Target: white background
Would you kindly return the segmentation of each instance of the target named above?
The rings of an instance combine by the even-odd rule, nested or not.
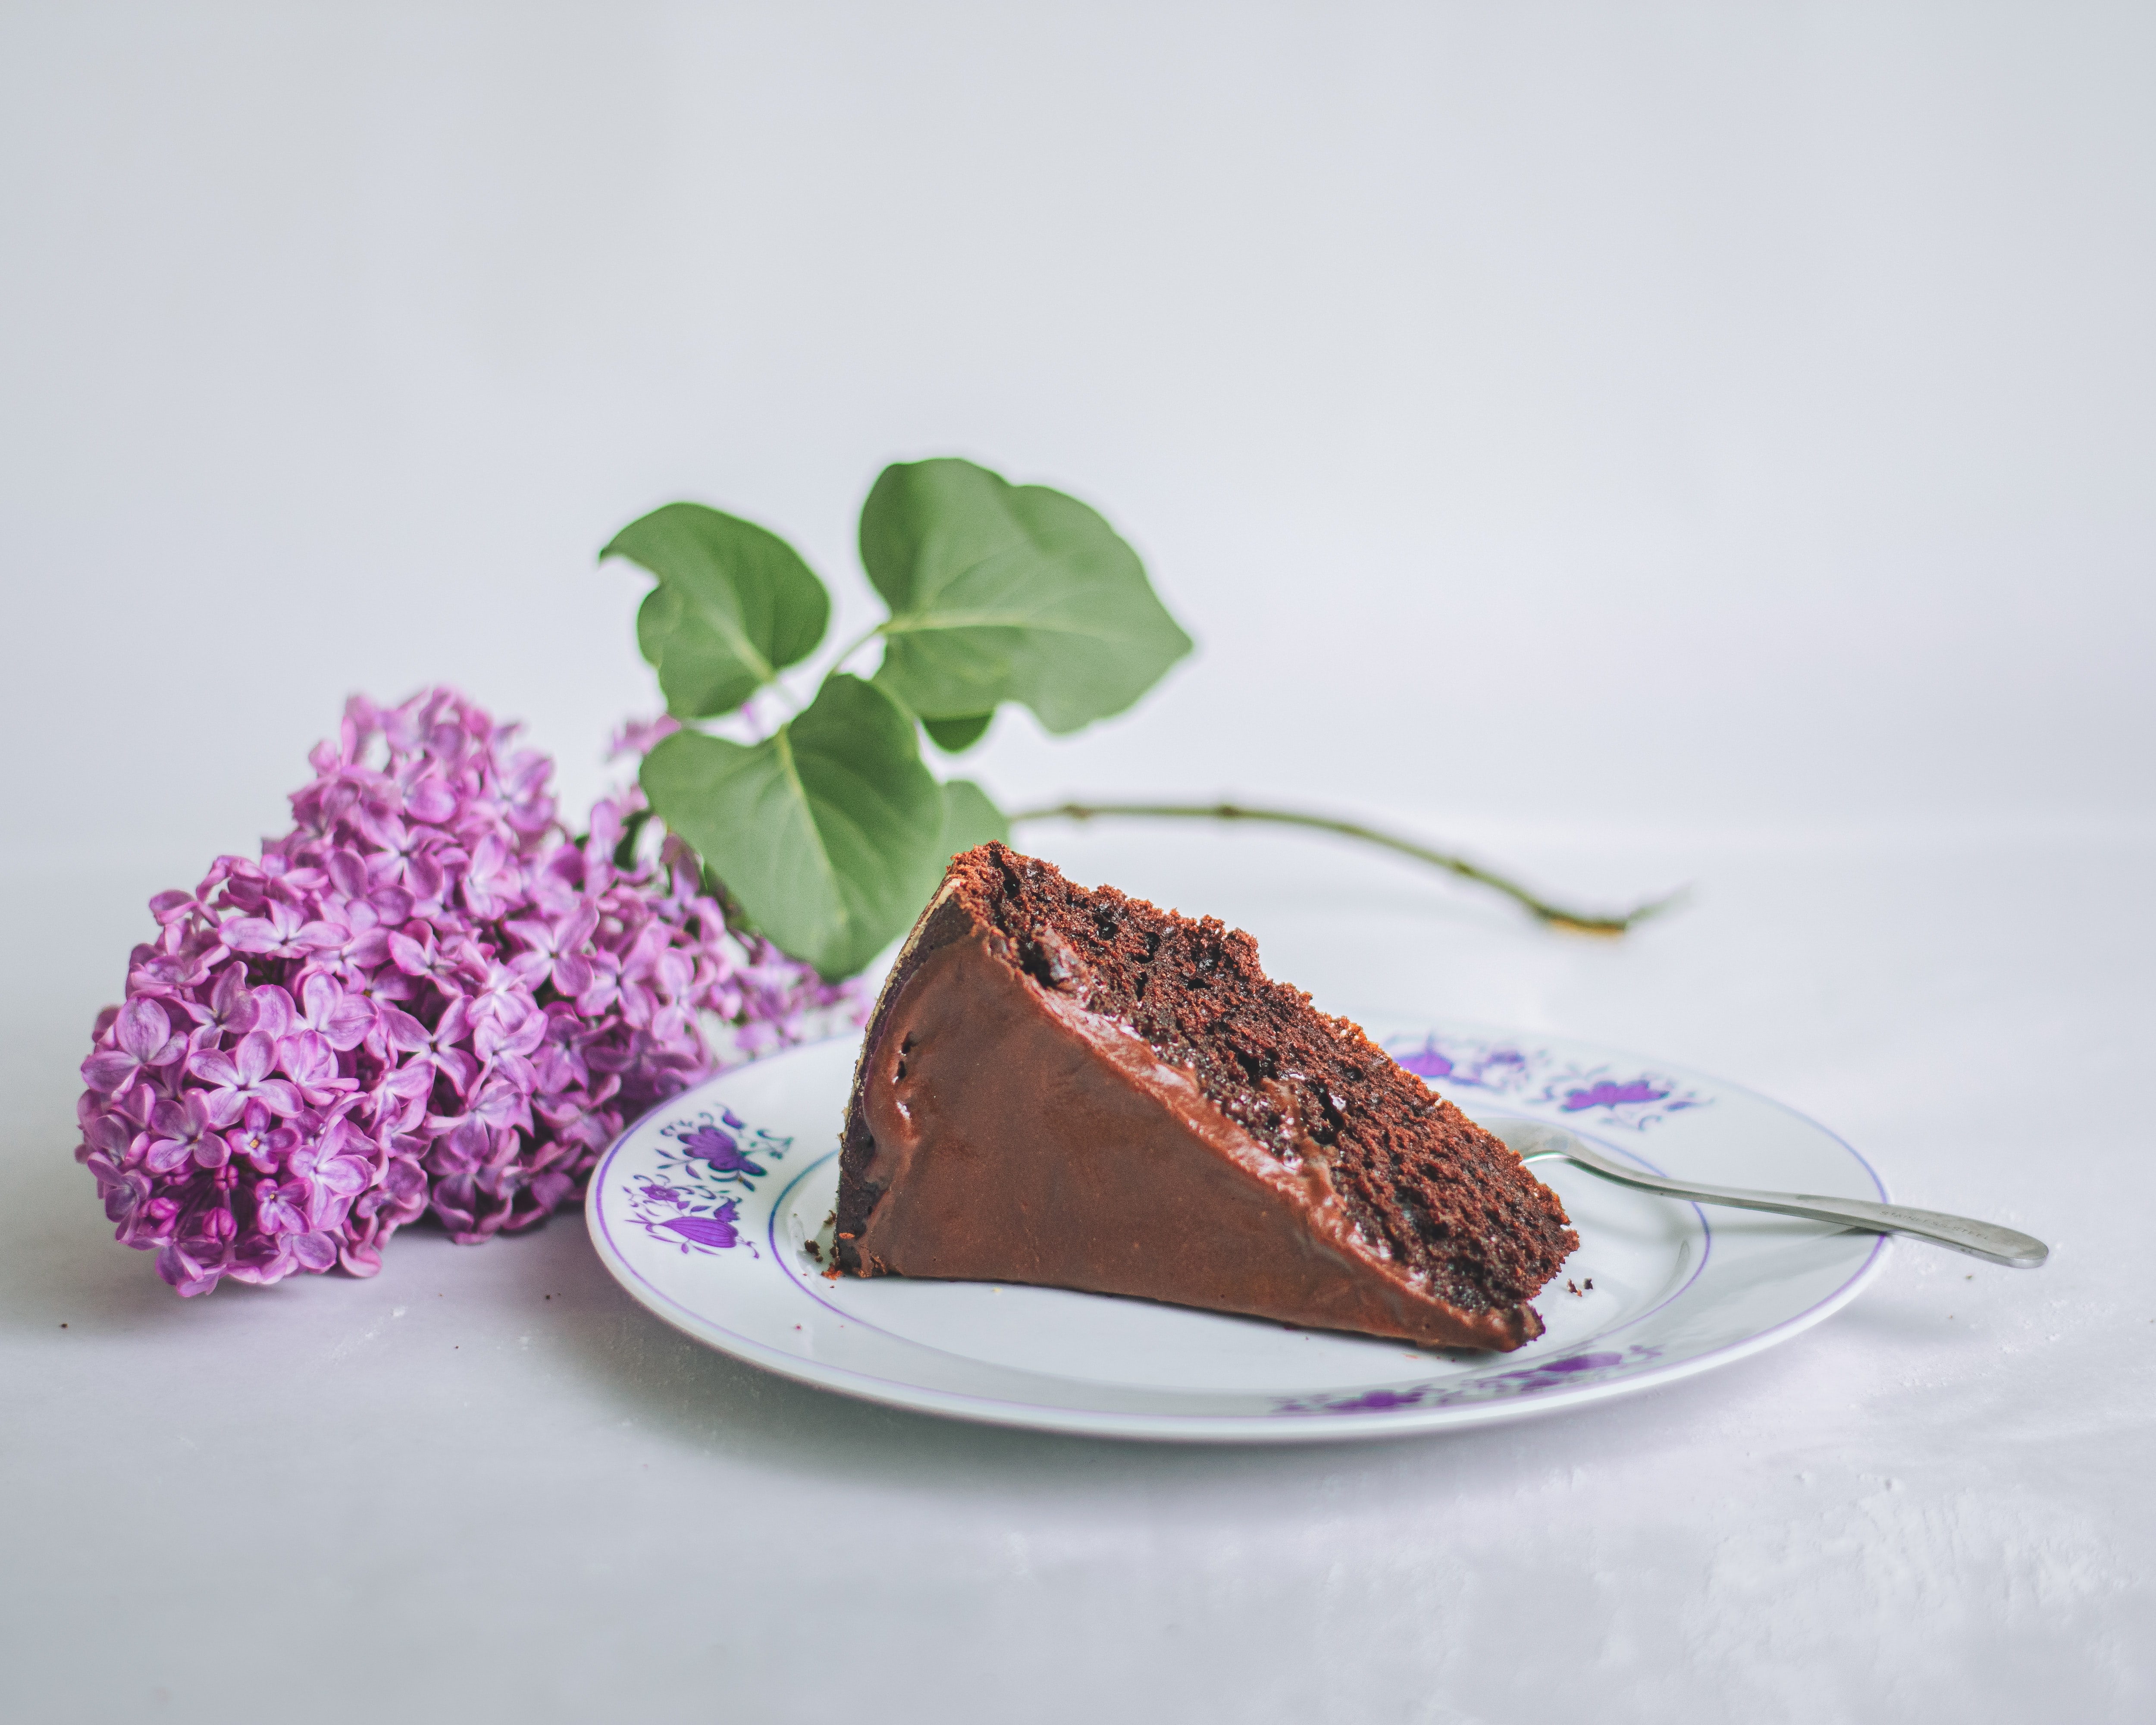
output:
[[[2156,19],[2136,6],[37,6],[0,7],[0,867],[8,916],[0,1697],[21,1717],[819,1717],[1536,1720],[2146,1717],[2154,1659],[2156,1302],[2146,1271],[2156,733]],[[1134,541],[1201,649],[1131,716],[1058,742],[1008,712],[971,768],[1014,806],[1071,792],[1243,794],[1381,815],[1596,902],[1691,880],[1692,907],[1616,947],[1562,940],[1410,870],[1294,838],[1034,826],[1024,836],[1078,872],[1250,927],[1275,968],[1339,1009],[1419,1008],[1599,1037],[1728,1074],[1835,1125],[1910,1199],[2015,1222],[2060,1246],[2036,1277],[1904,1249],[1861,1305],[1786,1350],[1627,1407],[1440,1443],[1245,1457],[1032,1439],[858,1409],[706,1356],[644,1319],[600,1276],[574,1224],[474,1253],[407,1235],[382,1276],[179,1303],[105,1232],[70,1145],[74,1067],[156,891],[272,829],[345,696],[452,680],[556,751],[572,805],[600,787],[607,730],[657,701],[630,634],[639,579],[593,555],[633,515],[687,495],[791,536],[837,593],[841,637],[870,616],[850,547],[854,511],[884,461],[957,452],[1092,500]]]

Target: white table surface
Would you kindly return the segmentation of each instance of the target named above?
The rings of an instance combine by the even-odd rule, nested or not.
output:
[[[1101,1721],[2138,1721],[2156,1715],[2156,27],[2144,11],[2089,7],[669,6],[23,7],[0,9],[0,1718],[24,1719]],[[1599,902],[1693,880],[1690,907],[1618,945],[1549,936],[1447,882],[1301,837],[1037,826],[1025,839],[1076,872],[1252,929],[1273,968],[1338,1009],[1425,1009],[1622,1045],[1758,1088],[1845,1134],[1910,1202],[1999,1218],[2054,1243],[2035,1275],[1902,1245],[1860,1301],[1801,1339],[1703,1378],[1572,1416],[1435,1440],[1248,1454],[1042,1438],[887,1412],[788,1384],[700,1349],[644,1314],[601,1273],[577,1219],[473,1250],[409,1230],[372,1282],[326,1276],[182,1302],[110,1236],[71,1144],[76,1066],[155,892],[271,829],[343,696],[452,679],[559,753],[572,808],[598,788],[604,729],[654,699],[629,634],[638,581],[590,557],[623,521],[675,495],[723,503],[794,535],[836,589],[842,636],[869,614],[849,547],[851,509],[883,460],[952,449],[1082,491],[1129,531],[1203,649],[1133,715],[1065,743],[1003,719],[975,769],[1013,807],[1074,791],[1260,796],[1383,816]]]
[[[1705,890],[1694,909],[1617,948],[1545,936],[1381,865],[1240,838],[1150,846],[1106,836],[1057,848],[1069,865],[1235,916],[1325,1003],[1412,1003],[1615,1040],[1738,1078],[1832,1123],[1909,1199],[2007,1219],[2055,1243],[2049,1268],[2022,1274],[1906,1245],[1860,1302],[1799,1340],[1702,1379],[1572,1416],[1440,1439],[1260,1454],[1036,1437],[886,1411],[794,1386],[699,1348],[637,1308],[598,1267],[577,1219],[477,1250],[408,1233],[372,1282],[325,1278],[181,1303],[107,1232],[67,1145],[76,1045],[95,992],[80,947],[125,937],[113,875],[25,882],[38,913],[14,912],[0,1255],[7,1484],[0,1709],[14,1717],[229,1717],[234,1689],[304,1697],[313,1717],[826,1719],[864,1684],[892,1720],[1163,1719],[1999,1718],[2008,1697],[2072,1720],[2131,1720],[2156,1700],[2156,1503],[2148,1483],[2156,1413],[2156,1294],[2143,1245],[2156,1193],[2148,1084],[2151,839],[1833,848],[1690,856]]]

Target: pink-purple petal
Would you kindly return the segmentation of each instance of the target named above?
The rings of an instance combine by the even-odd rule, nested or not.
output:
[[[108,1050],[92,1055],[82,1063],[80,1071],[85,1086],[102,1095],[110,1096],[131,1084],[143,1067],[132,1055],[116,1050]]]
[[[251,1086],[258,1085],[274,1070],[276,1063],[275,1043],[271,1034],[258,1028],[243,1037],[234,1052],[233,1062],[242,1086]]]
[[[128,1001],[118,1014],[113,1030],[119,1047],[141,1064],[151,1064],[172,1040],[170,1019],[162,1007],[154,999],[138,998]]]
[[[218,1089],[238,1089],[245,1082],[232,1057],[221,1050],[208,1049],[191,1055],[186,1062],[188,1071],[208,1085]]]
[[[408,1053],[427,1048],[431,1045],[432,1033],[418,1019],[397,1007],[382,1004],[377,1007],[378,1020],[393,1048]]]

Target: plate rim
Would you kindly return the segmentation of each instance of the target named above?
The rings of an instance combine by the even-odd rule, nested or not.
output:
[[[1892,1236],[1875,1235],[1871,1249],[1843,1282],[1804,1310],[1745,1337],[1680,1360],[1651,1365],[1599,1381],[1481,1401],[1386,1409],[1340,1420],[1284,1419],[1272,1414],[1151,1414],[1058,1407],[930,1388],[788,1353],[695,1312],[648,1281],[610,1238],[603,1213],[604,1178],[625,1147],[652,1117],[676,1108],[692,1093],[762,1060],[722,1069],[640,1114],[609,1142],[589,1176],[583,1209],[588,1233],[608,1274],[644,1309],[692,1339],[775,1375],[868,1403],[973,1423],[1060,1435],[1188,1444],[1296,1445],[1377,1440],[1463,1430],[1547,1417],[1672,1384],[1752,1357],[1812,1328],[1847,1306],[1883,1272]],[[1560,1032],[1532,1032],[1475,1019],[1383,1011],[1370,1014],[1378,1023],[1419,1021],[1514,1037],[1571,1041],[1646,1062],[1690,1067]],[[1841,1136],[1804,1112],[1753,1088],[1697,1071],[1727,1092],[1743,1094],[1805,1123],[1838,1146],[1870,1178],[1881,1201],[1889,1201],[1887,1184],[1876,1168]],[[780,1050],[768,1060],[858,1039],[858,1033],[842,1033]],[[773,1196],[773,1224],[783,1196],[834,1152],[826,1152],[803,1166]]]

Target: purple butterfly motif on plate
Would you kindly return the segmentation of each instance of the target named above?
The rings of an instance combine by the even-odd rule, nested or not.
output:
[[[1435,1407],[1529,1395],[1594,1379],[1617,1368],[1640,1365],[1660,1358],[1661,1348],[1635,1343],[1620,1351],[1588,1352],[1535,1363],[1524,1368],[1478,1373],[1467,1378],[1375,1389],[1338,1396],[1282,1399],[1273,1411],[1290,1414],[1347,1414],[1388,1412],[1404,1407]]]
[[[1432,1034],[1391,1040],[1386,1046],[1394,1060],[1442,1091],[1472,1091],[1530,1108],[1549,1110],[1641,1132],[1679,1112],[1711,1106],[1713,1099],[1671,1078],[1650,1072],[1614,1072],[1608,1064],[1585,1066],[1521,1043]]]
[[[700,1164],[709,1178],[751,1185],[767,1171],[754,1157],[782,1158],[792,1140],[751,1127],[731,1110],[721,1108],[716,1117],[707,1109],[692,1119],[671,1122],[662,1128],[662,1136],[678,1153]],[[661,1150],[662,1162],[672,1159],[668,1150]]]
[[[680,1138],[682,1148],[720,1174],[737,1174],[751,1178],[761,1176],[767,1171],[744,1153],[737,1137],[716,1127],[703,1124]]]
[[[737,1224],[739,1199],[729,1199],[708,1214],[684,1214],[655,1223],[653,1231],[671,1232],[687,1246],[714,1250],[731,1249],[740,1243],[740,1233]]]
[[[678,1247],[684,1255],[712,1255],[739,1250],[761,1255],[739,1221],[741,1198],[769,1172],[767,1163],[782,1158],[793,1141],[745,1122],[731,1108],[670,1122],[661,1128],[654,1170],[637,1173],[621,1188],[629,1202],[629,1217],[654,1239]]]

